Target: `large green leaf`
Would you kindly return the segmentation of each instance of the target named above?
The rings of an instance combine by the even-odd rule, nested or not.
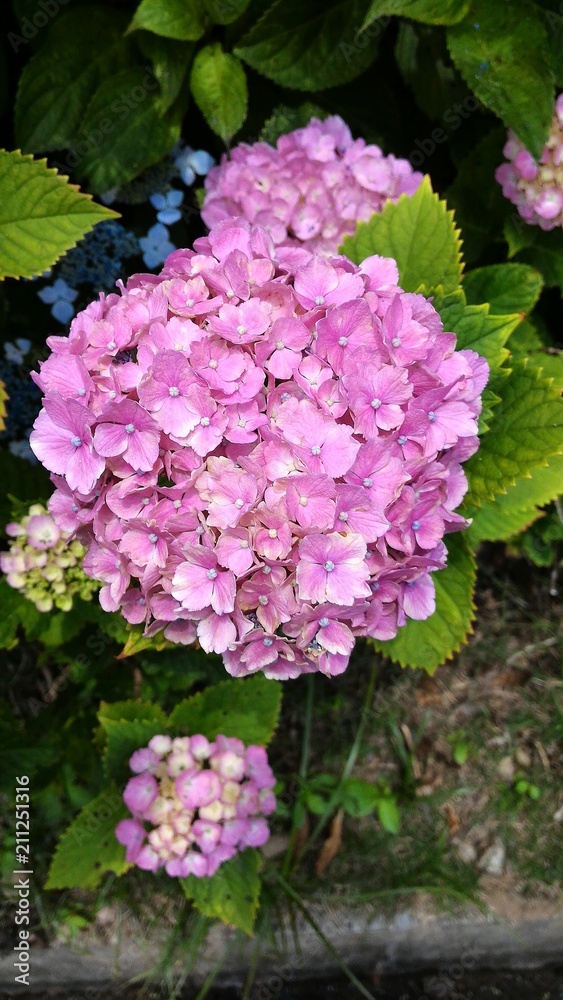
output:
[[[442,663],[458,651],[470,632],[474,613],[473,592],[476,573],[476,567],[473,555],[461,533],[456,533],[447,537],[448,561],[446,568],[432,575],[436,590],[436,609],[432,616],[423,621],[408,620],[407,624],[400,628],[395,638],[385,642],[375,641],[375,646],[379,651],[404,667],[422,668],[431,674]]]
[[[464,18],[469,8],[469,0],[372,0],[363,26],[366,27],[377,18],[390,15],[397,15],[430,24],[441,25],[453,25]]]
[[[500,3],[489,0],[472,0],[470,13],[465,20],[449,29],[449,47],[452,58],[470,88],[487,107],[500,117],[506,126],[512,129],[533,155],[539,158],[545,145],[553,112],[554,94],[554,80],[546,55],[548,47],[548,36],[543,17],[531,0],[512,0]]]
[[[39,622],[43,614],[37,610],[34,604],[16,590],[9,586],[4,579],[0,577],[0,604],[2,611],[0,618],[0,649],[9,649],[16,645],[18,629],[22,626],[26,630]]]
[[[499,493],[505,493],[509,487],[536,467],[545,466],[551,457],[563,452],[563,403],[559,386],[545,378],[541,370],[527,361],[515,360],[512,364],[512,371],[503,386],[501,401],[496,408],[489,433],[484,437],[478,451],[465,466],[469,481],[469,491],[464,504],[468,507],[479,507]]]
[[[149,720],[144,719],[135,721],[116,720],[105,718],[104,725],[107,741],[103,756],[103,763],[106,777],[119,783],[126,781],[131,775],[128,763],[130,758],[134,751],[147,746],[150,739],[154,736],[163,734],[167,728],[156,718]]]
[[[261,674],[245,679],[228,680],[207,688],[202,692],[179,703],[171,714],[169,722],[171,731],[181,729],[190,735],[200,733],[212,740],[219,734],[240,738],[246,744],[266,745],[272,737],[279,715],[282,691],[279,683],[265,679]]]
[[[125,184],[149,166],[162,160],[180,137],[180,118],[176,110],[162,116],[159,104],[159,88],[153,74],[145,68],[137,66],[120,70],[107,77],[96,90],[84,114],[83,127],[84,133],[96,139],[88,144],[84,155],[80,155],[80,145],[77,146],[78,160],[75,167],[78,177],[84,179],[92,192],[103,192],[115,185]]]
[[[208,22],[204,0],[142,0],[133,17],[129,30],[144,29],[161,36],[178,40],[198,40],[205,32]]]
[[[23,155],[18,151],[8,152],[0,149],[0,280],[6,277],[33,277],[50,267],[100,221],[117,217],[117,213],[92,201],[91,196],[83,193],[75,186],[69,184],[67,178],[48,168],[44,160],[36,161],[29,155]]]
[[[280,85],[301,90],[316,91],[346,83],[363,73],[374,59],[378,48],[380,31],[371,29],[365,32],[361,31],[369,6],[369,0],[292,0],[277,0],[240,41],[234,51],[249,65]]]
[[[541,271],[546,285],[559,287],[563,294],[563,232],[556,230],[545,232],[536,227],[526,226],[531,235],[530,243],[518,253],[518,261],[525,262]]]
[[[489,303],[491,311],[496,314],[519,313],[528,314],[536,304],[543,286],[542,276],[535,268],[521,264],[512,263],[492,265],[476,269],[465,274],[463,284],[466,297],[469,304]]]
[[[86,805],[60,838],[51,865],[45,888],[50,889],[72,888],[95,889],[107,870],[121,876],[131,865],[125,859],[125,848],[117,841],[114,831],[118,822],[129,815],[117,786],[112,785],[99,794],[95,799]]]
[[[119,721],[137,722],[135,721],[155,722],[162,726],[163,732],[167,727],[167,718],[161,707],[150,702],[142,702],[130,700],[111,703],[102,702],[98,714],[98,718],[102,727],[107,730],[108,723]]]
[[[73,145],[83,129],[83,114],[94,92],[107,75],[127,64],[131,45],[122,36],[126,21],[125,15],[107,6],[85,5],[65,11],[46,31],[46,38],[38,53],[26,64],[20,78],[15,113],[15,130],[17,143],[24,151],[39,152],[64,149]],[[105,110],[106,117],[112,115],[109,106]],[[88,141],[85,133],[82,141]]]
[[[236,927],[251,935],[258,907],[260,888],[259,872],[261,864],[260,856],[255,849],[251,848],[243,851],[230,860],[222,864],[215,875],[210,878],[190,876],[180,880],[185,893],[201,913]]]
[[[227,144],[243,124],[247,114],[248,94],[245,70],[237,57],[223,51],[219,43],[214,43],[201,49],[195,57],[191,73],[191,88],[194,99],[212,130]]]
[[[153,71],[160,87],[159,104],[161,112],[165,112],[170,108],[180,95],[192,61],[194,48],[193,44],[166,38],[147,32],[139,32],[136,37],[142,52],[151,62]]]
[[[271,115],[265,122],[259,134],[259,140],[275,146],[279,137],[294,130],[306,127],[313,116],[323,120],[327,117],[327,113],[317,105],[307,101],[294,108],[282,104],[275,107]]]
[[[342,252],[358,264],[372,254],[393,257],[398,263],[400,286],[407,291],[417,291],[422,285],[430,293],[440,285],[446,293],[455,290],[459,286],[462,272],[461,243],[452,213],[432,190],[429,178],[425,177],[418,190],[412,196],[402,195],[396,204],[388,202],[381,213],[374,214],[368,222],[360,222],[354,234],[343,239]]]
[[[534,468],[529,477],[519,479],[507,489],[506,494],[497,494],[494,501],[486,503],[480,508],[468,509],[465,513],[474,520],[467,532],[468,541],[474,546],[483,541],[497,541],[506,540],[522,531],[541,516],[542,512],[539,508],[559,496],[563,489],[563,455],[555,455],[550,457],[548,466]]]

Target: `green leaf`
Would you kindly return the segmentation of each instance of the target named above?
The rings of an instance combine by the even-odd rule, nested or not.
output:
[[[369,0],[308,0],[307,4],[299,0],[277,0],[241,40],[234,52],[252,67],[282,86],[303,90],[316,91],[346,83],[363,73],[375,58],[379,42],[380,31],[371,29],[365,32],[361,30],[369,5]]]
[[[381,792],[377,785],[361,779],[351,778],[344,783],[342,789],[342,804],[344,809],[350,816],[357,817],[366,816],[373,812],[377,807],[381,798]]]
[[[245,70],[237,57],[224,52],[218,42],[202,48],[196,55],[191,72],[191,88],[194,99],[212,130],[227,144],[232,137],[241,127],[245,120],[247,112],[248,94]]]
[[[134,15],[128,30],[144,29],[165,37],[178,40],[197,40],[202,37],[206,29],[208,21],[203,0],[142,0]]]
[[[436,590],[436,611],[425,621],[408,620],[399,630],[396,638],[384,642],[375,640],[374,645],[381,653],[405,667],[422,668],[432,674],[439,665],[452,657],[466,640],[470,632],[474,614],[473,594],[476,572],[475,559],[462,534],[458,532],[447,537],[448,561],[445,569],[431,574]]]
[[[278,682],[265,679],[261,674],[245,679],[228,680],[207,688],[202,692],[179,703],[171,714],[169,722],[171,729],[183,729],[188,734],[202,734],[213,740],[219,734],[240,738],[246,744],[268,745],[276,726],[281,704],[282,688]]]
[[[159,88],[152,72],[142,67],[131,67],[107,76],[95,92],[84,114],[83,125],[84,133],[96,139],[88,144],[86,154],[79,156],[75,169],[79,178],[84,178],[92,192],[103,192],[114,186],[126,183],[148,167],[162,160],[180,136],[180,123],[178,115],[171,111],[162,117],[159,105]]]
[[[167,727],[155,717],[153,720],[119,721],[106,718],[104,722],[104,729],[107,737],[107,741],[103,757],[103,764],[106,777],[118,783],[126,782],[131,776],[128,762],[134,751],[147,746],[150,739],[154,736],[163,734]]]
[[[86,5],[64,11],[46,30],[46,38],[39,51],[25,66],[20,78],[15,113],[15,131],[17,144],[30,153],[62,149],[72,146],[82,130],[84,112],[93,94],[108,74],[127,64],[131,43],[123,39],[122,35],[126,20],[123,14],[107,6]]]
[[[112,703],[101,702],[98,717],[100,724],[107,732],[107,725],[116,721],[122,721],[135,722],[140,721],[157,723],[165,730],[168,722],[167,717],[161,707],[150,702],[140,702],[129,700]]]
[[[554,81],[546,55],[548,47],[548,36],[543,18],[531,0],[512,0],[508,3],[493,3],[489,0],[472,0],[471,11],[464,21],[448,30],[448,40],[450,53],[455,64],[475,95],[512,130],[536,158],[540,157],[546,142],[553,112],[554,96]]]
[[[400,814],[395,798],[391,797],[385,797],[380,799],[377,806],[378,817],[383,829],[392,834],[398,834],[400,829]]]
[[[0,150],[0,280],[6,277],[33,277],[50,267],[101,220],[118,217],[117,213],[93,202],[90,195],[82,193],[75,185],[69,184],[67,178],[48,168],[44,160],[36,161],[28,155]]]
[[[158,81],[160,88],[159,104],[161,112],[166,112],[174,103],[180,95],[192,61],[194,49],[194,44],[169,39],[147,32],[140,32],[136,37],[140,48],[146,58],[150,59],[155,76]]]
[[[495,314],[521,313],[528,314],[538,301],[543,285],[542,275],[535,269],[523,264],[512,263],[492,265],[476,269],[465,274],[463,285],[468,304],[489,303],[491,312]]]
[[[429,24],[440,25],[453,25],[464,18],[469,8],[469,0],[372,0],[369,10],[364,22],[364,28],[377,18],[390,15],[401,16]]]
[[[544,377],[542,371],[526,360],[512,362],[512,371],[502,387],[502,398],[495,410],[489,433],[482,440],[479,450],[464,467],[469,480],[469,488],[464,507],[481,506],[497,494],[502,494],[518,479],[524,477],[537,466],[545,466],[550,458],[563,450],[563,403],[559,387]]]
[[[83,889],[95,889],[106,871],[111,871],[119,876],[132,866],[125,859],[125,848],[117,841],[114,831],[118,822],[129,815],[117,786],[111,785],[85,806],[63,834],[58,843],[45,886],[46,889],[78,888]]]
[[[197,878],[192,875],[180,880],[186,895],[201,913],[243,930],[247,935],[252,935],[257,911],[260,892],[260,881],[259,872],[261,865],[260,855],[255,849],[251,848],[243,851],[230,860],[222,864],[214,876]]]
[[[504,494],[497,494],[493,501],[486,502],[481,508],[469,508],[463,512],[474,520],[466,533],[470,544],[476,546],[483,541],[505,541],[524,530],[543,514],[539,508],[561,495],[563,484],[563,454],[550,456],[548,465],[535,468],[529,476],[518,479]]]
[[[238,19],[245,11],[249,4],[250,0],[206,0],[206,12],[211,21],[215,24],[227,25]]]
[[[460,232],[455,227],[453,214],[432,190],[429,178],[425,177],[418,190],[412,196],[402,195],[396,204],[388,202],[381,213],[374,214],[368,222],[360,222],[354,234],[344,238],[341,252],[358,264],[373,253],[393,257],[398,263],[400,285],[404,290],[414,292],[424,285],[429,292],[440,285],[446,293],[459,287],[462,272]]]

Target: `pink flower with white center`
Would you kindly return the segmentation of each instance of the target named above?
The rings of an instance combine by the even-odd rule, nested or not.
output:
[[[297,565],[296,576],[299,598],[304,601],[319,603],[327,602],[347,606],[352,599],[368,597],[371,592],[367,582],[370,574],[365,559],[367,547],[361,535],[332,533],[327,535],[311,535],[303,539],[299,545],[299,561]]]
[[[126,785],[123,798],[133,817],[119,821],[115,831],[116,839],[126,847],[126,860],[145,870],[156,871],[162,868],[172,877],[208,877],[213,875],[221,864],[249,846],[261,847],[270,836],[265,817],[275,810],[276,801],[272,791],[275,781],[264,747],[244,745],[240,740],[219,735],[212,744],[201,733],[186,737],[154,736],[148,746],[135,751],[129,762],[136,774]]]
[[[321,531],[333,527],[336,508],[336,488],[332,478],[324,475],[301,475],[292,477],[288,480],[285,498],[287,510],[291,519],[307,530]]]
[[[72,399],[64,400],[57,392],[44,398],[44,407],[36,419],[30,438],[30,445],[37,458],[52,472],[65,477],[71,489],[83,494],[88,494],[94,487],[105,467],[105,461],[93,448],[91,427],[95,419],[87,407]]]
[[[529,225],[539,225],[544,231],[563,226],[563,178],[561,169],[563,162],[563,99],[561,94],[557,97],[548,138],[540,159],[537,161],[509,129],[503,152],[507,160],[497,168],[495,175],[497,181],[502,185],[503,195],[516,205],[520,215]]]
[[[238,345],[250,343],[259,340],[270,326],[270,309],[267,304],[255,299],[251,299],[238,305],[225,305],[220,308],[216,317],[211,317],[209,321],[209,328],[213,333],[218,334],[224,339]]]
[[[160,436],[158,425],[139,404],[129,399],[124,399],[119,402],[107,405],[102,412],[94,434],[94,445],[98,453],[104,457],[112,457],[121,456],[135,471],[148,472],[153,469],[158,457]]]
[[[54,521],[52,517],[47,514],[36,514],[31,516],[27,522],[25,530],[27,534],[27,542],[34,548],[40,550],[51,549],[59,540],[61,533]]]
[[[211,526],[223,529],[235,527],[244,515],[256,502],[258,495],[258,486],[255,478],[226,458],[211,458],[208,462],[208,471],[201,474],[196,481],[196,487],[202,499],[208,502],[209,506],[208,522]]]
[[[302,351],[311,343],[311,334],[305,324],[296,318],[289,317],[276,319],[271,327],[268,338],[256,348],[259,358],[267,357],[264,366],[267,372],[279,379],[290,379],[302,359]]]
[[[187,611],[199,611],[210,607],[219,615],[226,614],[234,610],[235,603],[236,581],[232,572],[220,568],[215,551],[201,546],[186,546],[182,554],[184,560],[175,571],[172,581],[172,594]]]
[[[445,565],[444,535],[467,524],[456,511],[467,486],[460,464],[475,452],[477,423],[488,367],[473,351],[456,351],[456,336],[446,331],[431,301],[400,289],[396,261],[373,255],[359,266],[325,249],[347,223],[381,208],[386,195],[370,188],[406,181],[403,165],[359,141],[348,141],[344,125],[334,121],[282,138],[277,152],[264,145],[256,152],[265,186],[257,193],[246,157],[234,151],[244,205],[269,221],[270,233],[242,218],[226,218],[191,249],[174,251],[160,275],[138,275],[76,316],[69,337],[49,338],[52,355],[37,378],[45,393],[45,408],[33,431],[39,455],[56,475],[51,512],[60,529],[75,532],[90,551],[84,563],[88,575],[102,582],[101,606],[143,626],[146,634],[222,653],[227,671],[237,677],[261,670],[269,677],[285,680],[316,669],[334,677],[347,666],[350,636],[392,637],[411,611],[419,616],[431,603],[402,597],[408,581],[428,593],[427,576]],[[174,842],[166,831],[140,849],[146,866],[159,865],[155,842],[173,865]],[[294,237],[311,225],[326,258],[316,255]],[[20,555],[2,557],[13,586],[23,585]],[[203,807],[202,821],[216,822],[228,800]],[[290,175],[271,168],[283,149]],[[211,868],[219,863],[218,844],[208,857]],[[165,818],[160,800],[151,815]],[[318,617],[319,608],[339,609]],[[331,626],[315,624],[327,616]]]
[[[307,400],[298,401],[291,399],[280,407],[277,419],[277,423],[286,441],[299,447],[301,457],[311,473],[325,473],[335,478],[344,475],[352,465],[360,448],[359,442],[353,440],[351,427],[336,423]]]
[[[386,431],[400,427],[405,417],[403,406],[412,396],[413,388],[408,381],[408,371],[403,368],[395,368],[390,365],[384,365],[378,370],[358,371],[343,378],[349,391],[351,402],[351,409],[354,415],[354,427],[355,431],[369,438],[377,436],[380,429]]]
[[[360,298],[339,306],[329,311],[325,319],[321,319],[317,324],[318,334],[316,348],[320,356],[328,361],[335,371],[340,372],[342,368],[343,359],[357,348],[361,346],[371,346],[375,351],[376,345],[374,334],[374,319],[366,301]]]
[[[138,391],[140,404],[151,413],[161,429],[166,433],[172,433],[181,437],[185,437],[198,421],[190,404],[190,392],[194,387],[195,378],[187,359],[178,351],[165,351],[157,356],[147,374],[141,382]]]
[[[416,620],[424,620],[433,614],[436,606],[434,581],[427,573],[416,579],[406,582],[403,589],[402,602],[403,615],[401,620],[406,621],[406,617]]]

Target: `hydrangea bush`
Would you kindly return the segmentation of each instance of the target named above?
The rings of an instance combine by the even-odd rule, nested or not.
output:
[[[496,172],[496,179],[502,185],[503,195],[516,205],[520,216],[530,225],[539,225],[544,231],[563,226],[563,93],[557,99],[548,139],[540,159],[536,159],[516,136],[510,131],[503,151],[508,161],[499,166]]]
[[[434,612],[433,572],[446,564],[443,535],[467,524],[455,511],[468,487],[460,464],[477,450],[477,420],[489,366],[473,350],[456,351],[456,335],[444,331],[438,313],[423,296],[401,291],[395,261],[374,255],[357,267],[343,256],[326,260],[304,248],[275,247],[267,231],[242,220],[223,221],[190,249],[171,254],[160,276],[134,275],[120,294],[102,296],[74,319],[68,338],[51,337],[52,354],[34,377],[46,395],[30,441],[34,452],[53,474],[57,489],[49,505],[56,522],[88,545],[84,571],[103,582],[101,606],[180,643],[198,639],[205,650],[223,653],[226,669],[236,677],[264,669],[268,677],[289,678],[314,669],[333,675],[345,670],[356,635],[390,639],[407,618],[424,619]]]
[[[174,738],[160,734],[152,737],[147,746],[134,752],[129,763],[134,776],[128,781],[123,794],[124,801],[133,818],[121,820],[116,829],[116,837],[126,848],[126,860],[145,870],[154,871],[164,867],[168,875],[184,877],[192,874],[198,877],[214,875],[220,865],[248,847],[262,847],[269,838],[269,827],[264,817],[274,812],[276,801],[272,791],[275,781],[264,747],[255,745],[245,746],[240,739],[218,735],[212,743],[202,734]],[[147,833],[146,822],[152,827]]]
[[[353,137],[346,123],[337,115],[322,121],[314,117],[307,126],[282,135],[274,148],[265,142],[238,145],[206,176],[202,218],[209,228],[230,217],[241,216],[267,229],[276,245],[301,245],[314,252],[329,256],[336,253],[344,235],[353,233],[359,221],[366,221],[389,201],[396,201],[402,193],[413,194],[424,176],[415,171],[407,160],[384,154],[378,146]]]

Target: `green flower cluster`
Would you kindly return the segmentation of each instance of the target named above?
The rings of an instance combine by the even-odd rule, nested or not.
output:
[[[7,583],[33,602],[39,611],[47,612],[55,608],[68,612],[72,607],[74,597],[78,595],[82,600],[91,600],[99,587],[99,583],[88,578],[82,568],[82,560],[87,549],[77,540],[69,541],[69,535],[59,529],[45,507],[40,504],[33,504],[20,522],[11,522],[6,527],[6,533],[13,539],[9,551],[0,553],[0,567],[5,574]]]

